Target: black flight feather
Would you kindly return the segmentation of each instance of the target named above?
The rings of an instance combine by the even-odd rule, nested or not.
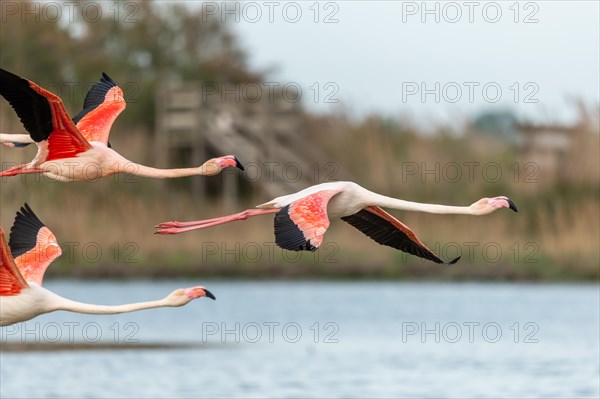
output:
[[[460,257],[449,262],[445,262],[428,249],[412,240],[401,230],[390,222],[364,209],[354,214],[340,218],[353,226],[381,245],[385,245],[422,258],[441,264],[453,264],[457,262]]]
[[[73,118],[73,122],[76,124],[86,115],[97,107],[104,102],[107,92],[113,87],[117,86],[116,82],[113,81],[106,73],[102,73],[102,76],[99,82],[93,85],[86,95],[84,100],[83,109]]]
[[[11,229],[9,240],[9,245],[13,259],[27,252],[36,246],[38,233],[41,228],[45,226],[31,209],[27,203],[25,203],[16,216],[15,221]]]
[[[288,250],[297,251],[306,250],[314,252],[317,248],[311,244],[309,240],[306,239],[303,233],[297,225],[292,220],[289,215],[289,205],[280,210],[275,216],[274,221],[274,225],[276,244],[280,247]]]
[[[29,81],[0,68],[0,95],[5,98],[16,112],[25,128],[35,142],[46,140],[54,129],[52,123],[52,115],[50,105],[47,99],[36,91],[30,86]]]

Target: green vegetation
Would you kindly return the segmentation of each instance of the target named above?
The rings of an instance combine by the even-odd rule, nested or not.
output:
[[[101,72],[107,72],[123,89],[128,105],[127,112],[119,117],[120,127],[141,127],[151,132],[153,124],[155,93],[159,84],[166,81],[173,82],[199,81],[237,83],[260,82],[263,74],[249,71],[246,67],[246,56],[227,27],[214,17],[204,20],[200,10],[196,11],[182,4],[162,4],[150,1],[128,2],[117,7],[117,3],[95,3],[94,8],[100,5],[105,7],[99,19],[80,1],[72,15],[75,21],[68,24],[67,12],[58,22],[53,22],[50,11],[44,11],[42,2],[22,1],[17,12],[3,14],[0,39],[0,65],[57,92],[71,111],[79,110],[87,89],[98,80]],[[37,10],[41,13],[38,18],[21,10]]]

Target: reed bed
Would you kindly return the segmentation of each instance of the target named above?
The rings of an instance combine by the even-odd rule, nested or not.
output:
[[[512,146],[467,135],[453,135],[446,132],[425,136],[409,129],[390,128],[377,119],[357,124],[342,120],[327,134],[318,135],[319,145],[339,166],[338,179],[351,179],[374,191],[414,201],[468,205],[483,196],[508,195],[520,206],[518,215],[504,210],[482,218],[452,215],[434,215],[392,211],[428,245],[445,259],[461,254],[462,261],[451,267],[439,266],[376,244],[342,221],[333,221],[323,247],[315,253],[293,254],[274,247],[271,217],[264,217],[177,236],[154,236],[152,227],[160,221],[201,219],[229,213],[231,209],[218,199],[198,203],[188,195],[185,182],[176,185],[143,178],[127,183],[120,177],[93,182],[63,184],[34,176],[4,178],[0,186],[0,223],[8,231],[18,207],[27,201],[41,219],[53,230],[63,246],[64,254],[50,270],[49,275],[86,277],[169,276],[190,275],[260,277],[337,277],[497,279],[597,279],[600,256],[598,137],[596,133],[582,134],[574,143],[560,178],[537,175],[535,181],[525,179],[522,168],[526,162]],[[143,131],[117,131],[110,136],[113,147],[129,159],[150,165],[154,163],[150,136]],[[3,166],[30,161],[36,149],[31,147],[23,149],[0,148],[0,156]],[[485,165],[491,162],[501,165],[502,177],[495,180],[483,175],[480,166],[470,179],[463,163]],[[268,200],[264,193],[257,191],[239,200],[239,211]],[[322,129],[332,122],[313,121],[312,129]],[[462,178],[456,178],[455,165],[462,165]],[[342,134],[347,145],[339,145]]]

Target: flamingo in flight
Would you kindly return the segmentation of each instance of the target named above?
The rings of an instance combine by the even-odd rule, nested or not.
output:
[[[29,320],[43,314],[60,310],[86,314],[116,314],[161,307],[180,307],[197,298],[204,297],[215,299],[214,295],[202,286],[176,290],[163,299],[152,301],[112,306],[106,306],[82,303],[64,298],[42,287],[42,279],[47,268],[62,252],[53,233],[41,222],[26,203],[17,214],[10,236],[8,245],[3,231],[0,227],[0,327]]]
[[[305,250],[314,251],[322,244],[324,235],[330,223],[330,218],[340,218],[354,227],[378,243],[438,263],[455,264],[461,256],[448,262],[443,261],[421,242],[409,227],[385,211],[381,207],[438,214],[486,215],[500,208],[509,208],[517,213],[517,207],[510,199],[504,196],[481,199],[469,206],[451,206],[413,202],[389,197],[372,192],[353,182],[330,182],[312,186],[293,194],[279,197],[251,209],[236,214],[212,219],[188,222],[167,222],[157,225],[155,234],[176,234],[245,219],[256,216],[275,213],[274,228],[276,244],[282,248],[295,251]]]
[[[12,106],[32,139],[38,146],[37,154],[31,162],[0,172],[0,176],[11,176],[28,173],[38,173],[59,181],[78,181],[93,180],[119,173],[126,173],[155,178],[169,178],[200,175],[212,176],[217,174],[227,167],[236,167],[243,170],[242,166],[235,156],[229,155],[209,160],[199,167],[174,169],[158,169],[135,163],[126,159],[108,146],[108,138],[112,124],[116,118],[126,107],[122,91],[112,80],[106,79],[95,86],[86,97],[83,110],[71,121],[60,98],[31,81],[19,77],[0,68],[0,93]]]

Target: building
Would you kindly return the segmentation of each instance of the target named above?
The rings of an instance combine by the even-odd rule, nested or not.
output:
[[[269,198],[290,193],[320,182],[315,180],[310,168],[316,163],[326,161],[328,157],[306,139],[307,130],[304,113],[297,103],[287,100],[281,92],[250,99],[244,97],[244,90],[240,89],[240,94],[229,91],[224,95],[217,95],[202,84],[163,87],[157,92],[156,133],[156,156],[158,167],[165,168],[198,166],[211,157],[232,154],[237,156],[247,169],[242,175],[238,170],[226,169],[220,176],[191,178],[191,193],[197,200],[215,195],[229,202],[227,206],[235,207],[234,203],[240,197],[260,194],[260,198]],[[164,181],[166,185],[181,184],[177,182]]]

